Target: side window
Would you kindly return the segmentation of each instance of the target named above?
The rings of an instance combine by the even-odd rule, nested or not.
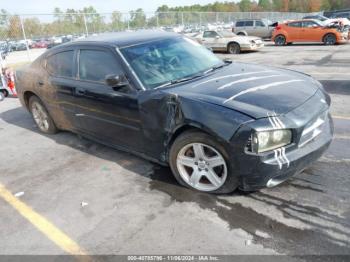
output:
[[[258,20],[255,21],[255,26],[260,27],[265,27],[265,25],[262,21]]]
[[[244,21],[239,21],[236,23],[236,27],[243,27],[244,25]]]
[[[254,25],[254,21],[246,21],[245,24],[246,27],[253,27]]]
[[[204,31],[203,37],[206,38],[215,38],[218,34],[216,32],[212,31],[206,31],[205,33]]]
[[[291,22],[293,23],[289,23],[288,26],[291,27],[300,27],[298,28],[302,27],[301,22]]]
[[[122,70],[120,66],[116,60],[116,58],[111,52],[98,50],[80,50],[79,61],[79,79],[100,82],[104,82],[106,75],[111,74],[121,74]]]
[[[303,27],[308,28],[310,28],[316,25],[318,25],[312,21],[304,21],[303,23]]]
[[[74,57],[74,51],[72,50],[70,51],[66,51],[55,54],[47,58],[46,68],[49,73],[55,76],[60,77],[69,77],[69,78],[73,77]]]

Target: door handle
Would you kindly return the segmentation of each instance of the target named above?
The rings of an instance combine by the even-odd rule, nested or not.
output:
[[[76,92],[76,94],[79,95],[85,95],[86,91],[83,89],[78,89],[77,87]]]
[[[40,86],[43,86],[44,84],[44,82],[43,81],[39,81],[36,83]]]

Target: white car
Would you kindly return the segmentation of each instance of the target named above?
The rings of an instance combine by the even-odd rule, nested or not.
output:
[[[212,49],[214,51],[225,51],[231,54],[238,54],[242,51],[255,51],[265,46],[262,39],[258,37],[250,36],[239,36],[231,32],[227,31],[221,31],[207,30],[202,33],[195,36],[194,38],[200,43],[208,48]]]

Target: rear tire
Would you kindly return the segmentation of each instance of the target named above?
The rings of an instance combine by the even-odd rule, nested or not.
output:
[[[242,32],[240,32],[236,35],[242,36],[246,36],[248,35]]]
[[[29,100],[29,109],[33,117],[34,121],[38,127],[41,132],[48,134],[54,134],[58,132],[58,130],[53,120],[49,114],[47,110],[39,98],[35,96],[31,96]]]
[[[230,43],[227,48],[227,52],[230,54],[237,54],[241,53],[241,49],[239,44],[237,43]]]
[[[276,46],[282,46],[286,45],[286,37],[283,35],[277,35],[274,40]]]
[[[323,39],[323,43],[326,45],[335,45],[336,43],[336,36],[334,34],[330,33],[328,34],[326,34]]]
[[[230,193],[238,187],[238,178],[232,174],[232,164],[224,147],[209,135],[198,131],[190,131],[182,134],[175,140],[170,150],[169,159],[169,163],[172,171],[177,181],[183,186],[197,191],[217,194]]]

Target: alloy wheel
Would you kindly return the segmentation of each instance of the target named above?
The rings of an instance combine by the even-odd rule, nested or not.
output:
[[[226,162],[224,158],[217,150],[210,146],[202,143],[192,143],[183,147],[179,152],[176,160],[177,168],[182,179],[190,186],[200,191],[214,191],[221,187],[225,183],[227,176],[227,167]]]
[[[42,105],[41,106],[38,102],[34,102],[33,101],[31,110],[34,120],[39,128],[40,129],[43,131],[48,131],[49,127],[49,119],[47,114]]]

